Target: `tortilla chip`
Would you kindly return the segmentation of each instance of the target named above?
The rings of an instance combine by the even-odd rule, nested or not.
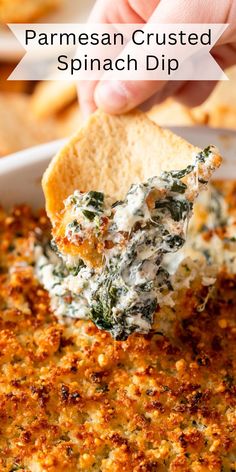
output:
[[[31,104],[32,110],[36,116],[42,118],[46,117],[51,116],[59,112],[73,102],[76,98],[76,86],[74,82],[62,81],[46,81],[38,83],[35,89],[31,99]]]
[[[236,129],[236,106],[220,105],[216,105],[211,109],[208,107],[200,107],[192,109],[191,112],[192,115],[195,120],[196,124],[207,125],[211,127]]]
[[[58,127],[59,134],[63,136],[70,136],[75,134],[78,130],[82,124],[83,121],[81,111],[78,102],[78,100],[71,105],[65,109],[59,112],[56,116]]]
[[[38,18],[60,6],[62,0],[1,0],[0,5],[0,23],[5,23],[16,22],[29,22]]]
[[[235,66],[225,71],[230,81],[219,81],[212,93],[202,105],[192,108],[190,112],[192,118],[196,124],[207,125],[212,127],[231,128],[236,129],[236,66]]]
[[[172,98],[168,98],[163,102],[155,106],[147,113],[149,118],[159,125],[162,126],[185,126],[194,125],[195,121],[188,108],[182,104],[178,102]]]
[[[46,208],[51,221],[55,223],[57,214],[63,207],[63,201],[77,189],[84,191],[95,190],[102,191],[116,199],[123,198],[133,182],[146,181],[149,177],[160,174],[162,170],[180,169],[192,162],[199,149],[193,146],[168,130],[161,129],[144,114],[137,111],[118,116],[111,116],[100,111],[96,111],[87,122],[59,153],[54,157],[44,175],[42,183],[46,199]]]
[[[57,124],[54,120],[50,119],[41,121],[35,118],[30,110],[29,103],[30,99],[28,95],[11,93],[13,94],[0,93],[0,157],[20,150],[29,147],[49,141],[60,137],[58,133]]]
[[[199,106],[193,108],[189,108],[183,104],[179,103],[173,98],[168,98],[163,102],[153,107],[148,113],[150,119],[162,126],[173,126],[206,125],[213,127],[229,128],[236,129],[236,66],[235,66],[225,71],[230,81],[219,81],[212,93],[204,103]]]

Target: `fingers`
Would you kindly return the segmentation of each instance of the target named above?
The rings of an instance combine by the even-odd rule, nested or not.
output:
[[[162,0],[149,20],[155,23],[180,23],[178,24],[187,23],[226,23],[229,15],[229,5],[234,3],[229,0],[221,2],[217,0]]]
[[[95,5],[90,16],[89,21],[93,23],[95,22],[106,23],[142,23],[146,22],[153,12],[160,1],[161,0],[149,0],[145,2],[142,0],[118,0],[114,1],[108,0],[97,0]]]
[[[163,86],[163,81],[129,81],[125,82],[112,80],[113,81],[101,81],[96,88],[94,97],[96,105],[108,113],[114,114],[119,113],[124,113],[138,106],[160,90]]]
[[[129,5],[132,10],[136,12],[140,17],[140,18],[146,22],[147,22],[149,18],[152,14],[157,6],[160,2],[160,0],[150,0],[146,1],[140,0],[128,0]]]
[[[195,106],[203,102],[215,87],[215,82],[183,82],[179,83],[159,81],[117,81],[114,76],[109,82],[104,75],[103,79],[97,83],[83,84],[79,85],[82,113],[87,115],[98,107],[111,114],[123,113],[141,105],[147,107],[164,100],[168,95],[174,95],[182,102],[188,105]],[[218,2],[218,0],[179,0],[175,2],[171,0],[150,0],[146,3],[141,0],[119,0],[112,2],[108,0],[98,0],[91,17],[92,22],[133,23],[137,22],[168,23],[210,23],[221,23],[229,21],[233,8],[228,6],[233,2]],[[235,46],[219,44],[213,49],[214,55],[219,63],[224,68],[235,62]]]
[[[89,115],[95,111],[97,107],[95,102],[94,99],[94,93],[97,83],[96,81],[79,81],[77,87],[79,100],[81,115],[83,120],[85,120]]]
[[[151,109],[154,105],[158,104],[165,100],[170,96],[172,96],[177,95],[179,90],[182,88],[185,83],[186,82],[180,81],[169,81],[164,85],[162,89],[157,92],[151,97],[142,104],[139,108],[143,110],[143,111],[147,111]]]
[[[217,84],[217,81],[189,81],[184,84],[184,86],[175,93],[176,98],[182,103],[188,106],[194,107],[199,105],[203,103],[208,97],[212,92]],[[236,63],[236,43],[232,43],[214,47],[211,52],[212,55],[220,66],[223,71]],[[204,63],[202,63],[202,67],[204,68]],[[207,68],[207,61],[205,66]]]
[[[223,70],[230,67],[236,63],[236,41],[235,43],[231,43],[218,46],[212,49],[211,53],[212,55]]]
[[[94,23],[144,23],[153,12],[160,0],[150,0],[144,4],[143,0],[120,0],[112,2],[109,0],[98,0],[95,5],[90,15],[89,22]],[[96,88],[97,82],[92,81],[88,82],[82,81],[78,83],[78,93],[82,118],[86,119],[92,112],[96,110],[97,104],[95,100],[94,93]],[[112,107],[112,101],[117,104],[113,109],[117,109],[118,101],[123,99],[114,95],[111,101],[111,109]],[[107,93],[109,103],[110,101],[111,91],[108,87]]]
[[[211,93],[215,87],[218,81],[190,81],[185,83],[181,89],[177,91],[174,95],[177,100],[189,107],[194,107],[202,104],[208,97]]]
[[[115,114],[127,112],[132,109],[141,105],[145,102],[153,103],[153,96],[160,101],[164,97],[166,82],[162,81],[119,81],[115,80],[115,76],[113,76],[111,81],[103,80],[99,82],[95,90],[95,102],[98,107],[109,113]],[[193,4],[192,8],[189,7],[189,0],[179,0],[175,2],[171,0],[166,0],[160,2],[153,13],[148,22],[153,23],[168,23],[189,22],[193,21],[200,22],[209,21],[209,15],[206,6],[207,0],[196,0]],[[171,84],[169,90],[172,95],[175,85]],[[129,45],[126,46],[126,55],[129,51]],[[145,53],[143,49],[139,51],[141,55]],[[102,79],[107,79],[105,74]],[[205,19],[203,13],[203,12],[205,12]]]

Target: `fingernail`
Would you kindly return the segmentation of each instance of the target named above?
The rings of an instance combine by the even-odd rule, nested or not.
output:
[[[108,112],[112,113],[125,111],[128,103],[128,99],[126,91],[121,82],[117,81],[108,81],[110,82],[103,81],[105,82],[100,82],[96,89],[95,94],[95,100],[98,107],[103,109]]]

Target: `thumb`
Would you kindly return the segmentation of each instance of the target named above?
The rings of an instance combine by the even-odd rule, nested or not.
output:
[[[164,81],[153,80],[135,81],[130,80],[124,81],[118,81],[113,77],[111,78],[115,80],[103,80],[99,82],[95,90],[94,97],[97,106],[110,113],[121,113],[126,112],[138,106],[152,97],[157,94],[161,98],[166,82]],[[229,16],[229,6],[232,2],[228,0],[224,2],[217,2],[217,0],[177,0],[174,2],[171,0],[161,0],[147,23],[153,23],[158,24],[169,23],[224,23]],[[214,9],[209,7],[214,5]],[[143,49],[140,54],[143,55]]]
[[[100,81],[96,88],[94,97],[97,107],[102,109],[108,113],[124,113],[134,108],[144,102],[149,98],[160,90],[161,90],[165,82],[161,81],[119,81],[114,80],[110,81]]]

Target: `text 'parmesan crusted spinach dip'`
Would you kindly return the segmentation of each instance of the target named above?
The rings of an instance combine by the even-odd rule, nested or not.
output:
[[[37,275],[50,294],[54,311],[60,317],[66,316],[74,318],[91,319],[101,329],[108,330],[116,340],[125,340],[132,332],[148,333],[152,326],[154,314],[160,302],[171,303],[171,294],[173,290],[169,265],[173,263],[173,254],[180,250],[185,243],[189,219],[192,215],[193,203],[201,190],[205,188],[211,176],[221,162],[214,147],[208,147],[197,155],[193,164],[180,171],[163,172],[159,177],[152,177],[145,182],[132,185],[124,200],[111,204],[111,199],[100,192],[93,191],[85,193],[77,191],[65,200],[63,236],[59,238],[54,234],[54,239],[51,245],[44,248],[37,247]],[[66,251],[59,245],[62,240]],[[168,264],[165,256],[172,254],[172,259],[168,256]],[[80,248],[79,254],[73,249]],[[93,250],[90,255],[91,246]]]

